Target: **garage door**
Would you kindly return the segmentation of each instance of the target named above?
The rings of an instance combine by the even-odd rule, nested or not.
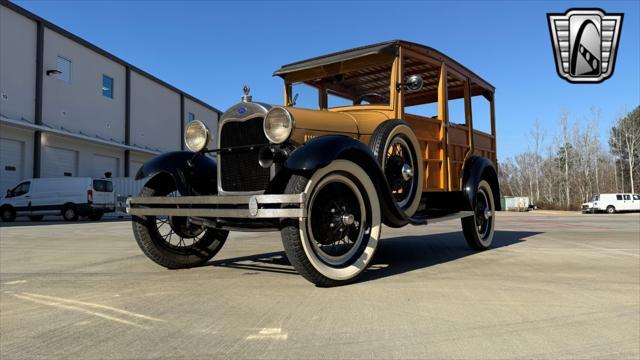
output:
[[[43,150],[43,177],[53,177],[74,176],[78,176],[78,155],[77,151],[60,148],[45,146]]]
[[[8,188],[12,188],[22,180],[24,175],[24,142],[5,138],[0,138],[0,191],[3,196]]]
[[[92,177],[96,178],[100,178],[105,177],[105,172],[110,172],[112,177],[119,177],[119,159],[115,157],[108,156],[95,154],[93,159],[92,168]]]
[[[135,161],[131,161],[130,170],[131,168],[130,177],[135,177],[140,168],[143,166],[143,162]]]

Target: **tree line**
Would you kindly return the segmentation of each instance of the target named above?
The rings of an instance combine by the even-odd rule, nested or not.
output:
[[[570,121],[569,112],[560,113],[558,127],[549,135],[536,120],[529,133],[529,146],[527,151],[506,159],[498,164],[501,193],[508,196],[528,196],[534,204],[541,208],[556,209],[579,209],[580,204],[590,199],[593,195],[603,193],[629,192],[636,193],[640,192],[640,107],[636,107],[633,111],[617,119],[609,132],[607,148],[601,142],[597,125],[601,116],[600,110],[593,108],[589,119],[585,121]]]

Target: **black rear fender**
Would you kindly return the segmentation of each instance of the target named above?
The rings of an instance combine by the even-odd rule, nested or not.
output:
[[[217,164],[214,160],[204,155],[186,151],[175,151],[160,155],[146,162],[140,169],[136,175],[135,180],[148,179],[147,183],[157,186],[162,185],[157,183],[168,180],[172,180],[179,192],[183,195],[209,195],[217,193]]]
[[[347,136],[333,135],[327,135],[312,139],[294,151],[284,163],[285,170],[291,173],[309,176],[318,169],[326,166],[335,160],[349,160],[361,166],[369,175],[378,193],[384,223],[391,227],[400,227],[406,225],[409,221],[405,214],[398,207],[393,197],[383,172],[368,146],[355,139]]]
[[[485,157],[475,156],[471,156],[465,161],[463,173],[463,193],[468,201],[469,209],[470,210],[474,208],[476,191],[481,180],[485,180],[490,184],[493,194],[495,207],[497,211],[501,210],[500,197],[500,192],[498,178],[496,169],[492,161]]]

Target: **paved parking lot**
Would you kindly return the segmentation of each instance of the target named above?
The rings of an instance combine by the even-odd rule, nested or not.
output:
[[[238,358],[546,358],[640,358],[640,214],[588,215],[553,213],[499,213],[494,249],[477,254],[467,249],[457,221],[400,229],[386,229],[373,267],[365,275],[361,282],[340,288],[316,288],[294,272],[283,253],[278,233],[234,233],[210,266],[172,272],[159,267],[140,254],[126,221],[44,225],[16,224],[0,227],[0,357],[4,360],[18,358],[100,359],[145,358],[183,359]]]

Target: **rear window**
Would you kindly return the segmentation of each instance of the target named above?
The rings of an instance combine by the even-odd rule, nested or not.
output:
[[[98,192],[113,192],[113,184],[111,181],[101,180],[93,180],[93,189]]]

